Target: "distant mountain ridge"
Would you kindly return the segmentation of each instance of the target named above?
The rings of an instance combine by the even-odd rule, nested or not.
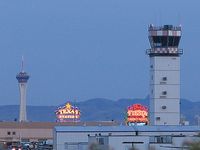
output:
[[[125,121],[124,120],[126,109],[129,106],[133,104],[139,103],[149,107],[149,103],[148,98],[144,99],[120,99],[116,101],[101,98],[97,98],[95,99],[91,99],[86,101],[76,102],[76,106],[81,110],[81,121],[109,121],[113,120],[121,122]],[[55,110],[56,110],[58,106],[27,106],[27,112],[28,120],[31,121],[35,122],[36,121],[53,122],[56,120],[55,115]],[[197,118],[198,114],[200,117],[200,102],[193,102],[182,98],[181,103],[181,113],[183,117],[184,118],[189,121],[191,125],[196,125],[197,123]],[[13,121],[18,119],[19,111],[19,106],[17,105],[6,105],[4,106],[0,106],[0,120],[3,121]]]

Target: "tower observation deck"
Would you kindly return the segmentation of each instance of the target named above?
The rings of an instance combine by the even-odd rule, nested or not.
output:
[[[181,27],[179,26],[176,27],[171,25],[165,25],[160,27],[156,27],[151,24],[148,29],[150,45],[152,47],[146,51],[150,58],[150,88],[149,92],[150,98],[150,125],[180,125],[180,57],[183,53],[183,50],[178,48],[181,37]]]
[[[25,72],[19,72],[16,77],[16,79],[17,79],[19,83],[27,83],[28,79],[29,79],[29,75]]]
[[[152,25],[150,25],[148,29],[149,33],[149,39],[151,47],[152,48],[147,50],[147,54],[151,57],[152,56],[178,56],[184,53],[182,49],[178,49],[178,47],[181,37],[181,26],[175,27],[171,25],[166,25],[159,27],[155,27]]]
[[[27,82],[29,78],[29,76],[23,69],[23,58],[22,61],[22,68],[21,72],[20,72],[16,75],[16,79],[17,79],[19,84],[20,98],[20,105],[19,120],[21,122],[25,122],[27,121],[26,106],[26,94]]]

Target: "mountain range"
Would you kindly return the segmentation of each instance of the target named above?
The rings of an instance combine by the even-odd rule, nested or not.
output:
[[[133,104],[139,103],[148,107],[149,107],[149,102],[148,98],[142,99],[120,99],[116,101],[100,98],[94,98],[96,99],[92,99],[75,103],[75,105],[72,101],[71,104],[76,106],[80,109],[81,113],[81,121],[108,121],[115,120],[113,121],[123,122],[124,120],[127,107]],[[56,121],[55,110],[59,107],[57,106],[27,106],[27,112],[28,120],[34,122],[38,122],[42,121],[47,122],[52,122]],[[193,102],[185,99],[181,99],[181,114],[182,118],[190,122],[190,125],[197,125],[198,123],[198,118],[200,118],[200,102]],[[0,121],[17,121],[19,114],[19,106],[17,105],[6,105],[4,106],[0,106]]]

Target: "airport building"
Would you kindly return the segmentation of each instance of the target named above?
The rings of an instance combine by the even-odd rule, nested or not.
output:
[[[116,122],[106,122],[100,121],[102,122],[0,122],[0,141],[5,142],[39,142],[53,139],[53,130],[55,126],[113,126],[120,125]]]
[[[189,147],[184,144],[192,142],[199,141],[200,139],[199,133],[200,133],[200,126],[170,126],[161,126],[103,126],[73,126],[69,127],[65,126],[55,127],[54,132],[54,140],[53,138],[54,146],[53,144],[54,150],[88,150],[94,148],[102,150],[129,150],[132,148],[139,150],[163,150],[180,149],[184,149]]]

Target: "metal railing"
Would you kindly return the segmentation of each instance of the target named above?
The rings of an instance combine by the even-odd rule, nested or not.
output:
[[[147,55],[158,54],[171,54],[182,55],[183,53],[183,49],[177,49],[177,51],[173,51],[169,49],[171,48],[163,50],[159,50],[159,52],[156,48],[154,49],[147,49],[146,52]]]
[[[149,25],[148,30],[151,31],[165,30],[170,30],[177,31],[181,31],[181,26],[172,26],[170,25],[158,26]]]

